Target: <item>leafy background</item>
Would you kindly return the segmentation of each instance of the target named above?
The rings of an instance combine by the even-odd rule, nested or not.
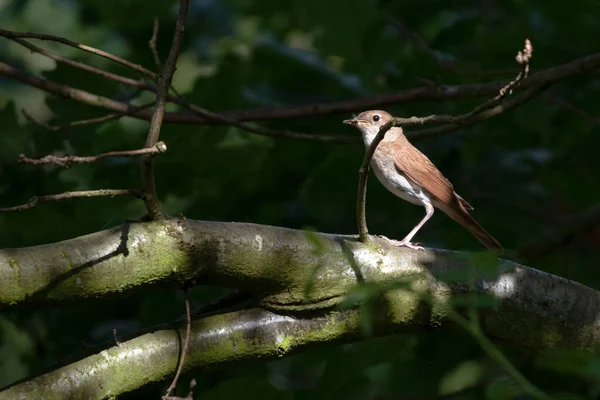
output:
[[[259,107],[281,107],[350,99],[423,85],[424,80],[449,84],[478,83],[512,76],[478,77],[443,68],[390,23],[389,18],[401,21],[433,48],[440,59],[454,61],[472,70],[515,69],[514,55],[528,37],[534,45],[533,71],[543,69],[598,51],[600,3],[596,1],[444,1],[306,0],[199,0],[191,2],[183,49],[173,85],[192,102],[213,111]],[[593,115],[600,107],[600,76],[597,72],[566,80],[512,112],[456,132],[414,140],[454,184],[458,192],[476,206],[475,217],[508,249],[519,251],[565,228],[569,220],[596,205],[600,196],[598,153],[600,142],[598,117],[587,117],[549,100],[557,97]],[[169,150],[157,158],[157,185],[165,213],[203,220],[240,221],[354,234],[357,173],[364,151],[362,145],[331,145],[267,138],[224,126],[170,125],[164,125],[161,136]],[[520,390],[465,334],[458,331],[396,336],[313,350],[277,361],[204,371],[183,377],[180,392],[184,393],[192,376],[197,379],[196,398],[265,398],[426,399],[430,398],[507,399],[520,397]],[[74,190],[140,187],[139,165],[136,159],[115,159],[63,169],[16,164],[18,155],[72,154],[83,155],[143,147],[148,123],[128,118],[98,126],[51,133],[27,123],[20,112],[23,107],[36,118],[58,124],[105,114],[102,110],[46,94],[0,76],[0,202],[3,207],[24,202],[32,196]],[[122,335],[178,317],[183,310],[181,293],[167,285],[112,298],[52,308],[13,311],[0,314],[0,386],[37,372],[79,349],[112,337],[113,327]],[[99,48],[152,68],[153,62],[148,46],[154,17],[160,16],[159,50],[164,60],[168,52],[178,5],[174,1],[0,0],[0,28],[58,35]],[[142,202],[128,198],[78,199],[44,205],[24,212],[0,215],[0,247],[11,248],[54,242],[105,229],[145,214]],[[534,358],[503,348],[526,376],[548,392],[593,399],[600,390],[600,359],[587,354],[559,353]],[[529,265],[599,289],[600,222],[597,218],[547,251],[528,257]],[[122,88],[118,84],[54,62],[5,40],[0,40],[0,60],[32,73],[115,99],[131,98],[139,105],[152,97]],[[370,180],[367,212],[370,231],[399,239],[423,216],[423,210],[394,198],[374,179]],[[480,251],[481,246],[463,229],[439,211],[416,238],[430,246]],[[263,126],[315,133],[358,136],[358,132],[340,123],[347,115],[265,122]],[[386,109],[397,116],[465,113],[482,99],[450,102],[413,101]],[[92,55],[46,41],[40,46],[113,72],[137,78],[135,73]],[[222,293],[221,289],[198,287],[191,293],[195,307]],[[146,398],[164,393],[162,387],[149,387],[126,398]]]

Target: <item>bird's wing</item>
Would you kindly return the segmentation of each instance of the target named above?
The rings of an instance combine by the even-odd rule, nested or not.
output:
[[[424,189],[440,202],[449,205],[459,203],[465,210],[472,210],[473,208],[467,201],[455,193],[452,185],[426,156],[408,142],[406,138],[400,138],[405,142],[400,146],[395,146],[395,155],[394,160],[396,169],[401,172],[416,184]],[[383,144],[388,146],[391,144]]]

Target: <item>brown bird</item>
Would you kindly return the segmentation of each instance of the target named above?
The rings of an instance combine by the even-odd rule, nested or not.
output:
[[[441,210],[472,233],[478,240],[490,250],[499,251],[504,250],[499,242],[480,226],[468,212],[474,209],[468,202],[455,192],[453,186],[442,174],[429,159],[409,142],[400,127],[392,127],[387,133],[376,149],[371,162],[371,166],[378,180],[393,194],[411,203],[424,206],[427,214],[408,234],[403,240],[399,241],[387,239],[394,245],[422,250],[423,248],[414,244],[411,240],[424,224],[432,217],[435,207]],[[356,126],[361,132],[367,149],[381,128],[393,118],[388,112],[378,110],[364,111],[356,117],[343,121],[343,123]]]

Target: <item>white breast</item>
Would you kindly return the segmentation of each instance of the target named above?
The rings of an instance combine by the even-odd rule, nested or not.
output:
[[[429,194],[418,186],[413,184],[407,179],[405,175],[398,171],[395,166],[393,160],[383,157],[377,157],[377,151],[371,162],[371,166],[377,178],[390,192],[406,201],[410,202],[417,205],[422,205],[425,203],[431,203]]]
[[[377,148],[371,162],[371,166],[377,178],[390,192],[408,202],[418,205],[422,205],[426,203],[431,203],[431,198],[428,192],[413,184],[409,181],[403,173],[398,172],[392,159],[388,157],[382,156],[381,152]],[[366,149],[368,148],[377,134],[379,129],[377,127],[363,126],[361,130]]]

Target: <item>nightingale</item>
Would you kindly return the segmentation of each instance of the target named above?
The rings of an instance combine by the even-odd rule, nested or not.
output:
[[[414,204],[424,206],[426,214],[422,220],[400,241],[385,238],[393,245],[406,247],[423,251],[423,247],[417,245],[411,241],[416,234],[433,215],[434,207],[441,210],[454,220],[470,231],[473,236],[489,249],[495,251],[503,251],[501,244],[480,226],[468,212],[474,209],[468,202],[455,192],[453,186],[443,175],[428,158],[410,143],[400,127],[392,127],[386,134],[375,151],[370,164],[376,176],[383,186],[399,198]],[[361,132],[367,149],[378,133],[381,127],[394,118],[389,113],[379,110],[364,111],[354,118],[342,121],[343,123],[356,126]]]

